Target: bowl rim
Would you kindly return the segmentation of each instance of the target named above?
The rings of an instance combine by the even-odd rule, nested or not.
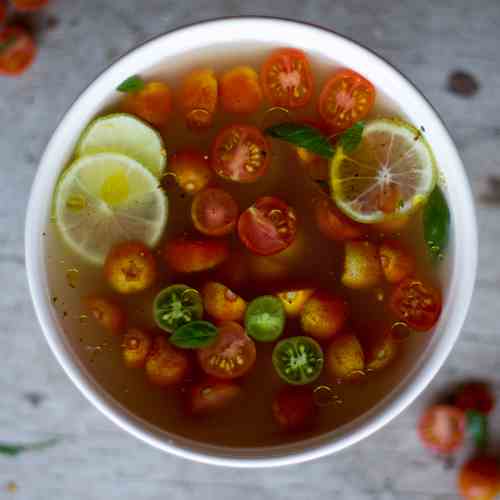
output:
[[[42,156],[30,193],[25,224],[25,260],[30,293],[38,321],[50,347],[63,369],[87,399],[119,427],[152,446],[180,457],[208,464],[248,468],[290,465],[322,457],[339,451],[363,439],[383,427],[411,404],[430,382],[446,359],[457,339],[464,322],[472,296],[477,266],[477,226],[472,195],[462,162],[448,130],[437,112],[415,85],[387,61],[367,47],[329,29],[310,23],[277,17],[257,16],[237,16],[217,18],[189,24],[151,38],[115,60],[84,89],[67,109],[55,129]],[[193,30],[219,28],[230,23],[236,34],[256,23],[272,25],[290,30],[299,29],[307,33],[331,37],[370,58],[402,82],[427,109],[447,151],[449,162],[455,166],[460,196],[459,219],[466,229],[467,237],[462,245],[456,245],[455,262],[467,262],[467,266],[461,266],[460,273],[456,272],[450,285],[449,318],[439,336],[432,341],[433,349],[425,359],[423,352],[411,371],[397,387],[361,416],[333,431],[295,443],[270,447],[250,448],[223,447],[201,443],[159,429],[132,413],[103,390],[74,355],[58,330],[56,318],[51,306],[44,277],[46,267],[43,252],[42,226],[47,222],[39,207],[48,196],[43,182],[52,156],[57,156],[56,149],[63,129],[86,95],[90,92],[117,67],[138,52],[150,49],[156,44]]]

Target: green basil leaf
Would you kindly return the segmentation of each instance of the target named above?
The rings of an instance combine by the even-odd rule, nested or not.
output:
[[[140,76],[135,75],[128,78],[120,84],[117,88],[118,91],[126,93],[131,93],[139,91],[143,89],[145,85],[144,81]]]
[[[12,46],[16,42],[16,38],[14,35],[3,42],[0,43],[0,52],[2,52]]]
[[[326,136],[314,127],[304,124],[300,124],[288,122],[269,127],[265,130],[265,134],[270,136],[290,143],[308,150],[322,157],[331,158],[334,153],[334,148]]]
[[[437,185],[429,197],[425,206],[423,214],[424,236],[426,242],[431,256],[436,257],[442,256],[447,246],[449,237],[450,217],[449,209],[444,194]]]
[[[467,430],[474,440],[476,447],[480,449],[485,449],[488,439],[488,423],[487,416],[484,414],[475,410],[469,410],[466,412],[467,426]]]
[[[19,455],[21,453],[32,450],[37,450],[50,447],[57,443],[59,441],[58,437],[44,441],[35,443],[27,444],[20,444],[0,443],[0,454],[6,455],[13,456]]]
[[[364,128],[365,124],[361,120],[352,126],[343,133],[340,138],[340,142],[344,151],[348,153],[354,151],[359,145],[361,141]]]
[[[206,347],[214,342],[218,334],[217,329],[213,324],[207,321],[203,321],[193,321],[184,325],[177,329],[173,335],[169,339],[171,343],[180,348],[193,349]]]

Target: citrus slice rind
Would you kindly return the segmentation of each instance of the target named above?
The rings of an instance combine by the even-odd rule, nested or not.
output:
[[[124,113],[114,113],[95,119],[84,131],[77,145],[75,155],[78,157],[105,152],[121,153],[134,159],[150,170],[152,174],[159,178],[164,173],[166,162],[166,151],[159,133],[141,120],[131,115]]]
[[[396,218],[412,212],[425,202],[435,186],[437,169],[435,159],[430,147],[420,131],[400,119],[377,119],[367,123],[363,131],[361,142],[353,152],[347,154],[339,145],[330,165],[330,180],[332,196],[338,207],[351,218],[362,223],[374,223]]]
[[[168,209],[167,198],[159,186],[158,179],[147,169],[136,161],[124,155],[113,153],[100,153],[79,158],[69,166],[60,179],[55,192],[54,202],[55,222],[65,243],[76,253],[89,262],[98,265],[102,265],[111,247],[117,243],[127,240],[138,240],[152,247],[158,242],[162,235],[167,219]]]

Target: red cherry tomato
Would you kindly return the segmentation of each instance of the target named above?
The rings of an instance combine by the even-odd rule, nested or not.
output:
[[[213,177],[213,173],[209,166],[208,157],[199,151],[193,150],[183,150],[174,154],[171,158],[168,166],[169,170],[174,176],[179,187],[188,194],[194,194],[202,190],[209,184]]]
[[[17,26],[7,27],[0,31],[0,74],[13,76],[21,74],[31,66],[36,54],[36,47],[33,38],[24,28]]]
[[[425,285],[419,280],[408,278],[401,282],[393,291],[389,301],[389,305],[394,314],[401,320],[405,322],[413,329],[419,331],[428,331],[435,325],[439,318],[442,306],[441,295],[439,291],[435,289]]]
[[[292,244],[296,236],[297,228],[297,222],[295,211],[283,201],[276,197],[267,196],[257,199],[255,203],[241,214],[238,223],[238,233],[241,240],[249,250],[258,255],[267,256],[275,254],[284,250]]]
[[[220,380],[213,377],[209,377],[204,381],[191,387],[189,394],[188,409],[189,413],[196,415],[209,414],[225,409],[230,404],[241,394],[241,388],[235,383],[229,380]]]
[[[270,163],[270,148],[268,143],[263,135],[258,128],[248,125],[231,125],[220,131],[215,140],[212,151],[211,162],[212,169],[220,176],[228,180],[244,183],[249,183],[254,182],[264,175],[267,171]]]
[[[356,239],[360,238],[364,234],[364,229],[362,225],[353,221],[343,214],[335,205],[333,201],[323,196],[315,205],[315,216],[317,225],[321,233],[327,238],[336,241],[340,241]]]
[[[248,372],[254,365],[256,358],[256,349],[253,340],[246,334],[244,329],[237,323],[229,321],[220,323],[218,330],[218,335],[214,344],[204,348],[198,349],[197,353],[199,362],[202,369],[208,374],[221,379],[233,379],[241,376]]]
[[[12,0],[13,5],[17,10],[24,11],[34,11],[46,6],[49,2],[49,0]]]
[[[454,401],[455,406],[465,411],[470,410],[474,410],[484,414],[489,414],[493,410],[495,402],[493,395],[487,385],[487,384],[479,382],[471,382],[465,384],[460,388],[455,396]]]
[[[446,405],[435,405],[428,409],[422,416],[418,425],[418,430],[422,443],[430,450],[443,454],[450,454],[456,451],[462,444],[464,439],[466,419],[463,411],[452,406]]]
[[[335,73],[325,84],[321,92],[319,99],[319,112],[324,121],[329,124],[332,129],[336,131],[344,130],[350,127],[356,122],[366,117],[373,107],[375,99],[375,88],[370,82],[354,71],[347,69],[341,69]]]
[[[195,195],[191,208],[191,215],[193,223],[197,230],[206,235],[211,236],[221,236],[226,235],[232,232],[237,222],[239,210],[236,202],[232,196],[227,192],[218,188],[208,188]]]
[[[0,0],[0,23],[3,23],[6,17],[7,13],[7,5],[5,1],[6,0]]]
[[[459,473],[458,480],[458,487],[461,497],[465,500],[493,500],[496,496],[500,487],[500,472],[498,460],[492,457],[484,456],[478,456],[466,462],[462,467]]]
[[[265,95],[272,105],[291,109],[303,107],[310,101],[313,93],[313,76],[307,56],[301,51],[296,49],[287,48],[274,51],[265,62],[261,71],[261,80]]]
[[[286,431],[291,431],[302,430],[308,427],[312,422],[318,410],[315,405],[312,390],[307,387],[286,387],[279,392],[274,400],[272,407],[273,416],[280,428]]]

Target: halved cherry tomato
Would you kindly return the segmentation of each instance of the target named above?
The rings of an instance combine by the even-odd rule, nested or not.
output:
[[[441,295],[439,291],[427,285],[416,279],[408,278],[401,282],[392,293],[389,303],[390,308],[397,317],[408,324],[408,326],[418,331],[425,331],[429,330],[435,325],[439,318],[442,305]]]
[[[254,182],[264,175],[267,171],[270,163],[270,147],[266,139],[257,127],[246,125],[231,125],[220,131],[215,140],[212,151],[211,164],[212,169],[220,176],[228,180],[244,183],[249,183]]]
[[[210,316],[219,321],[241,321],[243,320],[247,305],[246,301],[236,294],[228,287],[221,283],[213,281],[209,281],[204,285],[201,293],[205,310]]]
[[[228,380],[220,380],[214,377],[208,377],[206,380],[191,387],[189,394],[188,409],[189,413],[196,415],[206,414],[210,414],[224,409],[236,399],[242,392],[240,387],[235,382]]]
[[[262,101],[262,92],[260,86],[258,75],[252,67],[248,66],[238,66],[227,71],[221,76],[219,86],[219,92],[221,104],[225,111],[236,113],[252,113],[258,110]]]
[[[191,218],[197,230],[206,235],[211,236],[222,236],[231,233],[236,225],[239,212],[238,205],[232,196],[227,192],[219,188],[207,188],[195,195],[191,208]]]
[[[462,444],[464,439],[466,422],[465,413],[461,410],[455,407],[447,405],[435,405],[426,410],[420,419],[418,426],[418,430],[421,441],[426,447],[435,452],[443,454],[450,454],[457,450]]]
[[[263,65],[261,71],[261,80],[265,95],[272,105],[293,109],[302,107],[308,104],[313,94],[313,77],[308,58],[302,51],[290,48],[275,50],[268,58]]]
[[[157,127],[162,127],[167,124],[172,110],[172,101],[171,92],[169,86],[162,82],[153,81],[148,83],[140,91],[128,93],[125,97],[121,105],[122,110],[137,116]]]
[[[113,300],[102,296],[90,296],[83,300],[84,304],[87,308],[94,319],[109,332],[115,334],[120,334],[124,330],[126,322],[126,315],[123,309]]]
[[[245,330],[237,323],[230,321],[219,324],[218,333],[215,343],[205,348],[198,349],[197,353],[199,362],[202,369],[208,374],[221,379],[231,379],[239,377],[247,373],[254,365],[256,358],[256,350],[255,345],[252,339],[246,335]]]
[[[284,387],[276,396],[272,405],[272,410],[274,418],[280,428],[286,431],[296,431],[305,429],[311,425],[317,413],[312,390],[308,387]]]
[[[46,6],[49,2],[49,0],[12,0],[14,6],[17,10],[24,11],[34,11]]]
[[[229,254],[229,246],[226,240],[189,240],[181,238],[168,241],[165,247],[163,255],[167,263],[174,271],[182,273],[188,273],[204,271],[214,268],[225,260]]]
[[[321,92],[319,100],[319,112],[324,121],[329,124],[334,131],[339,131],[344,130],[350,127],[356,122],[364,118],[371,110],[374,104],[375,98],[375,88],[369,81],[354,71],[347,69],[341,69],[335,73],[325,84]]]
[[[0,0],[0,23],[3,23],[4,19],[5,20],[7,13],[7,5],[5,1],[6,0]]]
[[[186,120],[187,126],[194,129],[199,129],[211,126],[217,105],[218,93],[218,82],[212,69],[199,69],[189,73],[183,81],[180,91],[179,99],[179,103]]]
[[[238,223],[238,233],[241,240],[250,251],[259,255],[266,256],[272,255],[282,251],[291,245],[295,239],[297,230],[297,219],[294,209],[277,197],[266,196],[257,199],[255,203],[241,214]]]
[[[0,74],[13,76],[21,74],[29,68],[33,62],[36,54],[36,47],[32,37],[23,27],[17,26],[9,26],[0,31]]]
[[[496,458],[485,456],[478,456],[469,460],[461,467],[458,478],[458,487],[461,497],[465,500],[494,500],[500,488],[500,470],[498,461]]]
[[[336,241],[350,240],[359,238],[364,234],[364,229],[362,225],[353,221],[345,215],[335,206],[334,202],[325,196],[320,198],[315,205],[315,216],[317,225],[321,233],[327,238]]]
[[[349,288],[356,289],[364,289],[372,287],[378,284],[382,277],[382,271],[380,263],[378,248],[375,244],[369,241],[349,241],[345,243],[345,254],[343,272],[341,279],[343,285]]]
[[[308,299],[314,294],[315,288],[302,288],[298,287],[294,288],[293,287],[282,291],[276,294],[281,300],[283,304],[286,314],[290,317],[295,317],[299,315]]]
[[[171,158],[168,166],[169,170],[175,177],[177,183],[182,190],[189,194],[194,194],[205,188],[210,182],[213,176],[213,172],[210,168],[207,156],[200,152],[195,150],[182,150],[174,154]]]
[[[137,328],[129,328],[123,337],[122,348],[122,355],[125,365],[130,368],[139,368],[144,366],[152,345],[152,339],[150,335],[142,330]]]
[[[464,411],[474,410],[484,414],[489,414],[493,410],[495,402],[493,395],[487,384],[480,382],[469,382],[460,387],[454,398],[454,405]]]

